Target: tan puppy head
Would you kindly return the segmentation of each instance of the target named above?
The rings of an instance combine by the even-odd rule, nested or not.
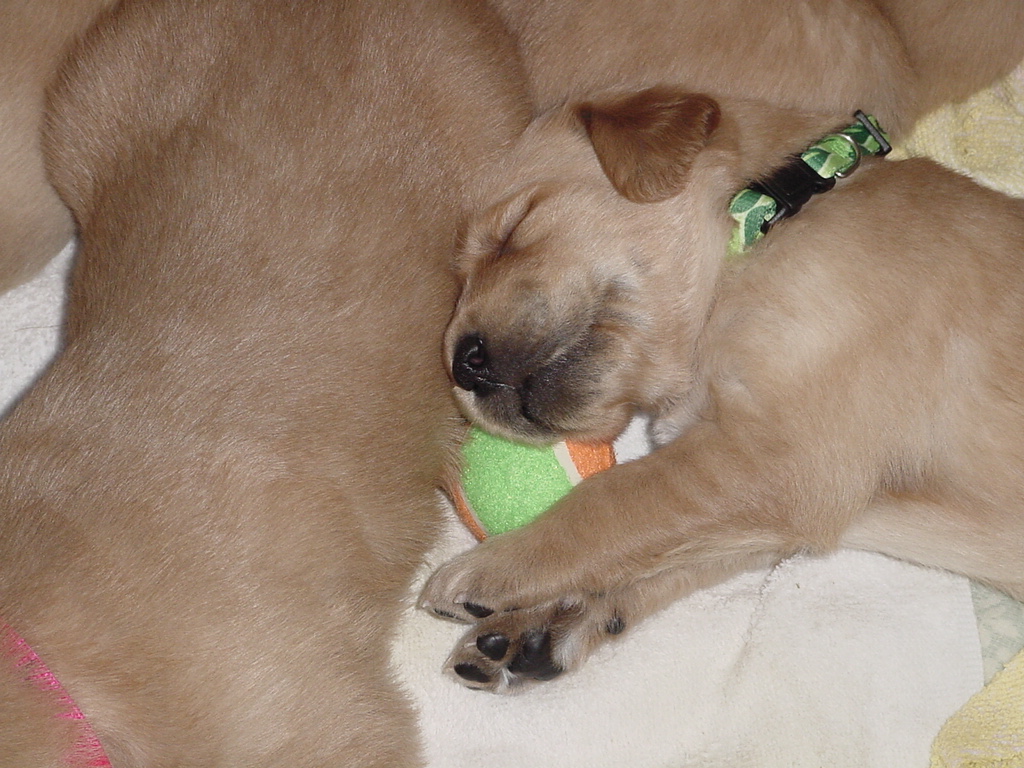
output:
[[[499,201],[469,221],[456,264],[464,288],[446,335],[446,352],[459,399],[468,416],[488,429],[518,439],[541,442],[568,436],[580,439],[609,438],[622,428],[636,408],[655,408],[689,387],[693,342],[706,317],[729,231],[725,213],[729,195],[737,187],[735,153],[716,101],[707,96],[661,87],[557,110],[533,122],[497,183]]]

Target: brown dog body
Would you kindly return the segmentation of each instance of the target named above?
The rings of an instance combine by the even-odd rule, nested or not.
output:
[[[1024,4],[1018,0],[986,0],[970,3],[953,0],[770,0],[753,3],[742,0],[492,0],[517,38],[538,110],[547,110],[569,99],[588,98],[602,90],[636,90],[653,85],[672,84],[725,97],[763,100],[774,106],[814,112],[833,112],[845,118],[857,107],[877,116],[893,135],[899,135],[923,113],[943,103],[961,100],[1007,73],[1024,57]]]
[[[25,638],[76,700],[116,766],[403,766],[419,764],[414,717],[388,674],[388,644],[408,582],[440,523],[435,489],[456,437],[457,416],[436,348],[455,295],[447,264],[467,175],[523,127],[526,115],[513,53],[496,20],[474,4],[461,2],[321,3],[144,0],[122,4],[77,51],[52,99],[47,142],[52,179],[80,225],[80,248],[70,290],[63,354],[8,418],[0,436],[0,616]],[[0,766],[61,765],[70,725],[54,718],[54,698],[35,690],[4,657],[0,663]]]
[[[1024,326],[1023,203],[985,189],[928,161],[873,162],[775,228],[739,262],[725,261],[732,226],[727,207],[733,194],[839,125],[819,117],[662,87],[551,111],[533,123],[498,179],[493,205],[472,220],[459,257],[463,291],[445,343],[465,411],[486,428],[525,440],[610,438],[639,410],[651,414],[658,451],[586,480],[531,525],[489,540],[441,568],[426,585],[421,602],[439,613],[475,623],[448,663],[466,685],[501,691],[576,667],[593,648],[682,594],[799,552],[827,553],[841,546],[858,547],[965,574],[1024,598],[1024,517],[1018,483],[1024,468]]]

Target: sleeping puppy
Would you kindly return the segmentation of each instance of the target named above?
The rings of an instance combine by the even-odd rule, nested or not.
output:
[[[539,118],[524,135],[505,168],[487,172],[483,189],[494,205],[469,225],[463,256],[488,254],[487,269],[466,268],[467,285],[508,315],[504,334],[487,353],[486,363],[506,369],[490,382],[491,429],[529,439],[550,439],[557,434],[612,434],[646,396],[665,403],[698,391],[689,358],[704,325],[717,272],[688,262],[692,253],[717,253],[722,239],[721,206],[745,182],[759,177],[860,108],[876,115],[892,137],[900,137],[922,114],[943,103],[962,99],[1012,70],[1024,56],[1024,1],[984,0],[983,5],[934,0],[720,2],[639,0],[491,0],[516,37]],[[552,624],[549,605],[541,605],[537,622],[521,610],[506,630],[489,618],[494,631],[470,632],[450,662],[472,686],[502,688],[509,679],[540,678],[574,665],[606,632],[599,620],[594,641],[586,636],[587,620],[569,617]],[[673,95],[650,91],[627,108],[606,110],[604,122],[560,106],[606,91],[633,92],[664,83],[686,83],[690,92],[713,91],[725,99],[760,100],[772,111],[737,103],[734,156],[725,164],[705,163],[708,137],[720,139],[718,106],[690,96],[675,107]],[[658,275],[680,290],[644,296],[678,319],[671,344],[662,339],[666,326],[653,327],[648,305],[636,310],[627,298],[646,268],[633,255],[642,243],[661,242],[673,269]],[[633,201],[588,182],[595,151],[579,149],[584,122],[595,142],[618,146],[597,152],[610,178],[632,187]],[[542,254],[572,252],[580,259],[599,241],[629,262],[604,269],[601,258],[575,270]],[[637,585],[640,615],[679,590]],[[471,333],[461,338],[449,331],[449,356],[480,358]],[[569,296],[601,291],[600,311],[591,307],[574,318]],[[530,228],[545,227],[544,244],[515,245],[520,220]],[[655,225],[650,215],[637,215],[636,202],[674,211]],[[527,397],[501,387],[503,376],[524,376]],[[639,327],[654,337],[650,345],[618,343]],[[462,391],[470,417],[480,416],[473,396]],[[494,257],[516,247],[515,267]],[[493,675],[511,660],[520,676]],[[620,141],[621,132],[632,126],[640,141]],[[474,301],[465,298],[462,318],[472,316]],[[619,630],[626,621],[616,614],[606,626]],[[672,162],[652,164],[645,158],[674,155]],[[490,659],[476,640],[490,636]],[[557,312],[545,313],[547,297],[558,305]],[[703,406],[696,401],[683,407],[691,415]],[[561,386],[574,390],[570,398],[556,395]],[[443,604],[453,596],[435,586]],[[673,192],[687,178],[686,196]],[[523,635],[522,626],[548,628]],[[572,323],[583,323],[594,332],[582,333]]]
[[[0,427],[0,764],[7,766],[101,765],[100,748],[114,766],[411,766],[421,764],[413,713],[389,674],[388,646],[409,581],[441,524],[436,489],[458,433],[458,416],[436,348],[456,297],[448,263],[468,175],[524,127],[528,113],[511,43],[480,3],[440,0],[293,3],[226,0],[128,0],[100,22],[72,55],[51,97],[45,141],[52,181],[78,223],[80,248],[71,281],[63,353]]]
[[[1019,487],[1024,465],[1024,202],[995,193],[923,159],[896,163],[864,158],[863,167],[736,257],[725,258],[735,224],[728,211],[731,197],[754,179],[772,178],[781,161],[847,123],[662,86],[556,110],[532,125],[501,176],[494,203],[471,221],[458,256],[463,291],[445,339],[448,358],[466,413],[484,427],[520,440],[608,439],[638,410],[652,416],[657,451],[586,480],[531,525],[484,542],[441,568],[426,585],[421,603],[439,613],[475,623],[449,660],[449,669],[470,687],[505,691],[573,669],[597,646],[686,593],[800,552],[823,554],[841,547],[862,548],[971,576],[1024,599],[1024,518]]]

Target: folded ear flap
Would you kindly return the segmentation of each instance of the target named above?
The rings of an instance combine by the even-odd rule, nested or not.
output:
[[[690,93],[659,85],[640,92],[603,101],[586,103],[577,108],[577,115],[585,127],[604,172],[618,192],[633,202],[658,202],[680,193],[685,185],[688,172],[696,156],[705,146],[719,124],[721,114],[719,104],[708,96]]]

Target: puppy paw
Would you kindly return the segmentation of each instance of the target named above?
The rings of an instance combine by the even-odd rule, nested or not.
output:
[[[527,575],[524,563],[515,557],[515,548],[506,545],[515,532],[489,539],[440,567],[429,579],[422,592],[419,605],[443,618],[469,623],[485,619],[494,614],[522,607],[554,603],[565,594],[557,591],[550,592],[539,588],[544,579],[533,569],[533,589],[524,589]]]
[[[482,618],[464,635],[445,664],[445,670],[465,687],[497,693],[507,693],[521,690],[530,685],[551,680],[578,667],[598,645],[623,633],[627,625],[607,599],[595,597],[584,601],[562,602],[540,607],[507,611]]]

